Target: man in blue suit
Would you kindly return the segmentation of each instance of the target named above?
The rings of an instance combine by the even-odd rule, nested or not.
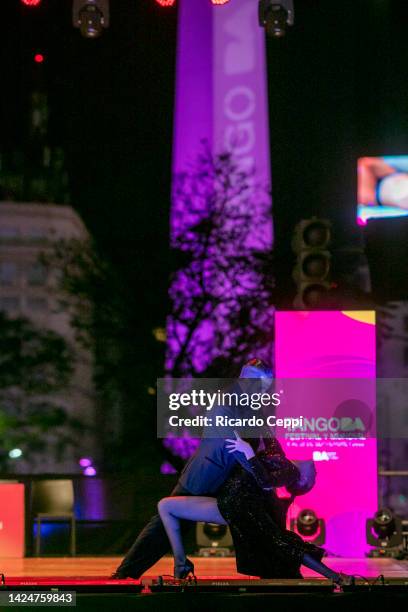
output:
[[[246,459],[239,453],[228,453],[225,444],[224,438],[203,438],[195,452],[187,463],[180,475],[177,485],[172,491],[171,496],[186,495],[214,496],[216,492],[226,480],[236,461],[241,462]],[[159,515],[156,513],[140,533],[132,546],[112,576],[119,579],[129,577],[138,578],[170,550],[170,545],[164,528]],[[272,378],[272,371],[259,359],[252,359],[242,367],[240,378],[256,378],[265,379],[265,383],[269,386]]]

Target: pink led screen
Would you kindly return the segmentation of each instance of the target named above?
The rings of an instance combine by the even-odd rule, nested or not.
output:
[[[317,481],[311,492],[297,498],[290,510],[289,520],[296,517],[301,509],[308,508],[313,509],[319,518],[323,518],[326,524],[326,540],[324,547],[330,555],[349,557],[363,557],[368,550],[365,535],[365,522],[377,509],[377,445],[375,437],[359,439],[328,439],[310,438],[301,440],[289,437],[282,442],[290,459],[314,459],[317,470]],[[325,378],[336,379],[364,379],[364,399],[368,406],[375,407],[375,313],[371,311],[292,311],[276,313],[276,378],[309,379]],[[337,404],[348,397],[335,397]],[[339,385],[346,392],[347,386]]]

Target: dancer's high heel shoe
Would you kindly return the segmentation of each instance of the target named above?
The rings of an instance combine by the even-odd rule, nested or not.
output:
[[[334,583],[340,587],[349,586],[354,586],[355,584],[355,576],[346,574],[342,572],[340,572],[337,579],[334,580]]]
[[[175,564],[174,569],[174,577],[178,579],[184,579],[190,576],[190,575],[194,576],[194,564],[187,558],[186,557],[185,563],[181,563]]]

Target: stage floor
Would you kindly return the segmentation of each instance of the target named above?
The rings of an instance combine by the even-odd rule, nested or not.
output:
[[[0,558],[0,572],[11,577],[44,577],[49,576],[72,577],[88,576],[107,577],[114,571],[120,561],[120,557],[47,557],[16,559]],[[385,558],[379,559],[366,559],[326,558],[327,565],[336,570],[373,579],[380,574],[390,578],[408,578],[408,562]],[[235,569],[235,558],[213,558],[191,557],[195,565],[195,571],[198,578],[212,577],[223,578],[248,578],[245,576],[237,573]],[[144,575],[142,579],[144,583],[149,584],[153,578],[159,575],[172,574],[173,570],[172,557],[165,557]],[[320,577],[312,571],[302,568],[303,575],[309,577]]]

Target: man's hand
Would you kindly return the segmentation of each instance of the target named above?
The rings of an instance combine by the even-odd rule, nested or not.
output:
[[[235,439],[226,439],[226,447],[229,453],[237,452],[242,452],[245,456],[247,460],[248,460],[255,456],[255,453],[252,448],[250,444],[245,441],[239,436],[238,432],[234,430]]]

